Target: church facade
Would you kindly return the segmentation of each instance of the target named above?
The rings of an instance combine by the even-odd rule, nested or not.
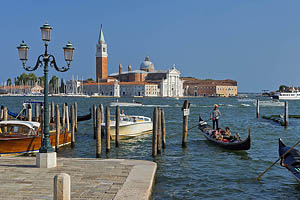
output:
[[[139,70],[132,70],[132,66],[128,65],[127,71],[123,70],[123,67],[120,63],[118,72],[108,75],[108,70],[107,59],[108,55],[107,50],[107,45],[104,39],[104,33],[103,35],[102,24],[98,41],[96,45],[96,83],[84,83],[84,92],[90,95],[97,94],[100,96],[112,96],[116,97],[127,96],[127,97],[134,96],[157,97],[183,97],[183,82],[180,78],[180,71],[173,65],[171,69],[167,70],[155,70],[154,64],[150,60],[149,56],[146,56],[145,60],[141,64]]]

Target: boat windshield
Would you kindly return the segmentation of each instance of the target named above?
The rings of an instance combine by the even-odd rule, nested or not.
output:
[[[37,130],[29,128],[29,127],[22,125],[5,124],[1,124],[0,127],[0,135],[26,135],[30,136],[32,135],[36,135]]]

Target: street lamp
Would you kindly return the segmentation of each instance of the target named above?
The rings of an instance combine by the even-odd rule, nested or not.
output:
[[[48,42],[50,42],[50,36],[52,28],[48,23],[45,23],[41,28],[40,26],[43,42],[44,40],[45,50],[44,54],[40,55],[37,60],[35,67],[30,66],[26,67],[26,62],[28,59],[28,51],[29,47],[23,42],[17,47],[19,55],[19,58],[22,62],[23,68],[27,71],[35,71],[39,67],[44,67],[44,130],[44,135],[41,147],[39,150],[40,153],[49,153],[54,151],[50,142],[49,131],[49,119],[48,88],[48,64],[50,61],[50,66],[55,68],[57,71],[64,72],[70,69],[70,64],[73,59],[74,48],[69,41],[65,47],[63,47],[65,60],[67,64],[67,67],[58,67],[55,60],[55,57],[47,52]]]

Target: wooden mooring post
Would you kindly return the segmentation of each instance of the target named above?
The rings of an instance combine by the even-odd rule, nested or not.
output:
[[[55,108],[57,109],[55,109],[56,113],[55,111],[56,116],[55,114],[56,118],[55,116],[56,124],[55,122],[56,126],[56,140],[55,147],[55,151],[58,152],[59,145],[60,141],[59,141],[61,129],[60,116],[60,112],[58,103]]]
[[[157,134],[158,118],[158,108],[156,108],[158,107],[154,108],[153,115],[153,123],[152,138],[152,156],[155,157],[157,156]]]
[[[161,154],[161,147],[162,139],[161,134],[162,136],[161,129],[162,131],[161,126],[161,111],[160,107],[156,108],[158,109],[158,113],[157,126],[157,153],[160,154]]]
[[[120,120],[120,107],[118,106],[116,106],[115,118],[116,122],[115,127],[115,147],[117,147],[118,149],[119,145],[119,136]]]
[[[71,108],[71,146],[72,148],[75,147],[75,112],[74,105],[72,105]]]
[[[166,148],[166,135],[165,120],[164,111],[161,107],[160,113],[161,111],[161,122],[162,138],[162,147],[163,149]]]
[[[76,102],[74,102],[74,106],[75,118],[75,132],[77,132],[78,122],[77,124],[78,120],[77,122],[78,112],[77,111],[78,107],[78,103]]]
[[[6,121],[8,120],[8,111],[7,107],[2,108],[4,109],[3,113],[4,111],[3,116],[3,120]],[[7,132],[7,126],[4,127],[4,132]]]
[[[185,148],[187,143],[188,126],[188,122],[189,110],[190,104],[188,100],[185,100],[182,108],[183,118],[183,132],[182,143],[182,147]]]
[[[1,112],[0,116],[1,120],[4,120],[4,107],[5,106],[1,105]]]
[[[96,125],[97,129],[96,140],[96,158],[100,158],[101,156],[101,110],[98,106],[96,113]]]
[[[288,125],[288,115],[289,117],[288,112],[288,103],[289,102],[285,101],[284,108],[284,126],[287,127]]]
[[[27,108],[28,110],[28,121],[32,121],[32,104],[28,104]]]
[[[50,120],[51,122],[55,122],[54,117],[55,119],[55,105],[53,101],[51,101],[51,116]],[[50,113],[50,110],[49,111]]]
[[[257,99],[256,106],[256,118],[259,118],[259,99]]]
[[[97,118],[96,120],[97,114],[97,107],[95,103],[93,106],[92,112],[93,116],[93,127],[94,135],[94,139],[96,139],[97,129],[96,131],[97,122]]]
[[[70,125],[69,110],[68,105],[69,104],[65,103],[65,109],[66,115],[65,113],[66,120],[66,124],[67,132],[71,131],[70,130]]]
[[[110,109],[107,105],[105,115],[105,121],[106,137],[106,153],[109,153],[110,151]]]
[[[35,121],[38,122],[39,120],[39,105],[37,102],[35,105]]]
[[[63,103],[62,108],[62,127],[64,131],[65,129],[66,115],[66,107],[65,103]]]

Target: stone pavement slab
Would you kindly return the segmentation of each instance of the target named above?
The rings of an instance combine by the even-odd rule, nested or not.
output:
[[[35,167],[36,157],[2,157],[0,160],[0,199],[10,200],[11,199],[17,200],[48,199],[53,199],[54,189],[53,190],[54,180],[54,176],[61,173],[66,173],[70,175],[71,179],[71,199],[97,199],[110,200],[114,199],[119,200],[141,200],[150,198],[157,166],[155,162],[134,160],[114,159],[99,159],[77,158],[57,158],[57,168],[39,168]]]

